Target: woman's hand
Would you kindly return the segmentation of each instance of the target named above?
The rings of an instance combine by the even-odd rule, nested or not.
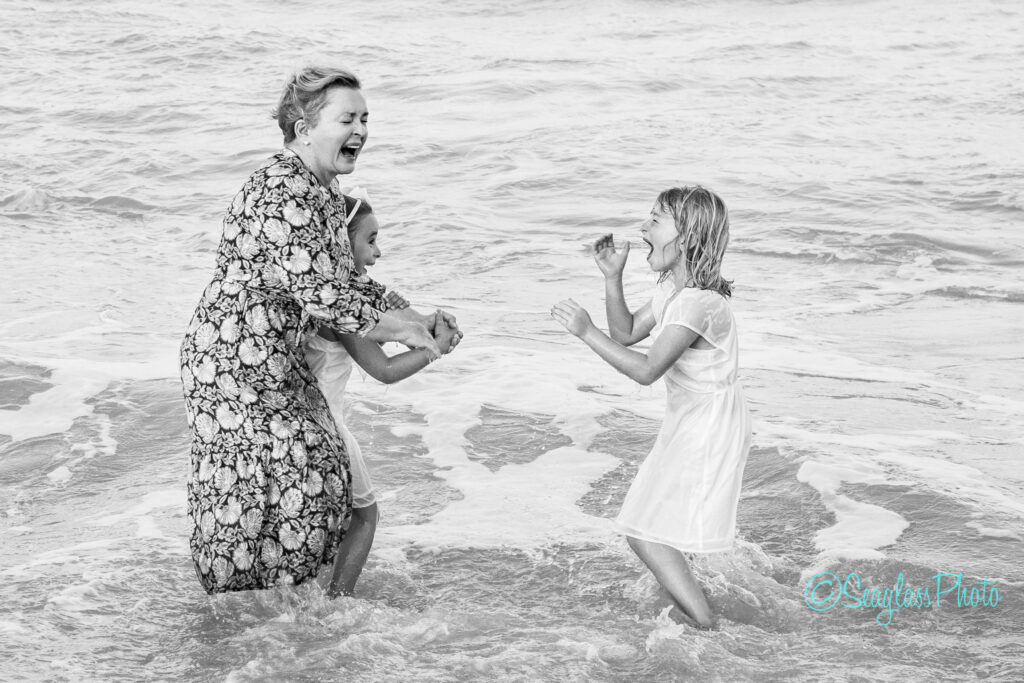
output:
[[[435,313],[435,323],[433,329],[434,340],[443,354],[448,354],[455,348],[461,339],[462,335],[457,328],[452,328],[447,325],[442,317],[443,312],[439,310]]]
[[[593,323],[587,311],[572,299],[568,299],[555,305],[551,310],[551,316],[565,327],[569,332],[578,337],[582,337],[588,330],[594,327]]]
[[[446,343],[438,342],[439,347],[445,353],[450,353],[462,339],[464,335],[458,327],[455,317],[451,314],[438,308],[433,315],[427,316],[428,320],[425,323],[428,329],[433,335],[435,340],[444,339]]]
[[[388,290],[385,294],[385,300],[390,310],[399,310],[407,308],[411,305],[404,297],[394,290]]]
[[[621,277],[630,249],[630,245],[627,241],[621,252],[617,251],[614,244],[613,235],[609,233],[597,240],[594,246],[594,259],[605,278]]]
[[[402,329],[400,337],[397,341],[412,349],[418,348],[425,349],[431,362],[440,357],[441,353],[436,342],[427,329],[423,324],[409,321],[402,324]]]

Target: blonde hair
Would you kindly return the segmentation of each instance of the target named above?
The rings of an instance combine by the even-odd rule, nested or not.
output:
[[[699,185],[673,188],[661,192],[655,202],[659,209],[673,216],[676,228],[682,240],[681,256],[694,285],[701,289],[713,290],[726,297],[732,297],[732,281],[725,280],[720,273],[722,263],[729,240],[729,223],[728,210],[722,199],[713,192]],[[662,274],[662,280],[668,276],[667,272]]]
[[[286,144],[296,139],[295,122],[305,119],[310,126],[315,126],[318,121],[319,113],[325,104],[327,92],[331,87],[340,87],[359,90],[361,86],[357,76],[341,68],[309,66],[296,71],[286,82],[276,108],[272,113],[283,133]]]

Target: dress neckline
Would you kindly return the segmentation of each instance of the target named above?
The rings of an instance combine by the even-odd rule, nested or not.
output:
[[[285,146],[275,156],[285,159],[293,159],[297,161],[299,166],[308,177],[324,198],[329,201],[335,201],[339,205],[342,221],[342,226],[347,225],[347,208],[344,199],[344,195],[339,189],[337,193],[340,197],[336,198],[332,189],[336,186],[333,181],[329,186],[325,186],[302,159],[300,155],[289,147]],[[331,240],[334,241],[338,238],[328,229]]]
[[[317,186],[325,190],[329,191],[334,184],[334,181],[326,185],[323,184],[309,166],[305,162],[298,153],[286,146],[277,154],[287,158],[293,158],[299,162],[299,164],[306,174],[314,180]]]

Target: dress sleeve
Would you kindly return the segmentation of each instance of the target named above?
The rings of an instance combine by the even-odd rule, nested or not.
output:
[[[382,313],[388,311],[390,307],[385,299],[386,287],[382,284],[365,275],[360,275],[354,272],[350,276],[349,284],[351,288],[356,291],[367,301],[372,302],[372,307]]]
[[[343,233],[344,206],[339,192],[321,190],[294,161],[286,158],[267,167],[253,179],[252,198],[244,203],[250,229],[260,242],[265,260],[263,278],[265,284],[293,299],[306,314],[338,332],[365,334],[377,325],[380,313],[386,309],[383,286],[354,274],[351,248]]]
[[[731,327],[731,318],[726,300],[716,292],[691,288],[686,288],[676,294],[666,305],[663,325],[679,325],[693,330],[714,346],[722,347]]]

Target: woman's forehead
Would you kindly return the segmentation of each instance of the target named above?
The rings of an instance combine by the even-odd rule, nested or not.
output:
[[[359,115],[368,112],[366,101],[360,90],[343,87],[333,87],[327,93],[324,108],[337,115],[348,113]]]

